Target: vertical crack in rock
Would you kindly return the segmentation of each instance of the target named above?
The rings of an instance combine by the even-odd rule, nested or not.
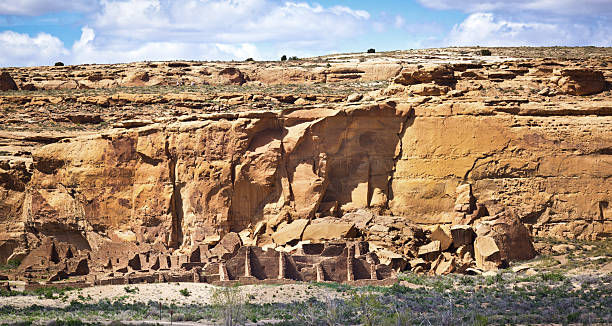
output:
[[[411,108],[406,115],[404,120],[401,124],[399,133],[397,133],[398,139],[397,145],[399,149],[397,153],[393,159],[393,165],[392,170],[388,179],[387,190],[386,209],[390,209],[389,204],[394,197],[393,193],[392,184],[395,176],[394,176],[397,169],[397,164],[402,157],[403,153],[403,139],[405,135],[406,130],[413,124],[416,118],[414,108]]]
[[[366,203],[368,208],[370,208],[374,190],[372,179],[372,169],[371,164],[370,157],[368,154],[367,158],[368,166],[368,179],[367,181],[368,183]]]
[[[168,160],[168,168],[169,178],[172,185],[172,192],[170,205],[171,223],[170,238],[168,242],[168,246],[178,248],[182,243],[183,238],[182,225],[183,216],[182,201],[180,190],[180,188],[177,184],[176,171],[177,160],[176,156],[171,153],[169,149],[169,141],[166,135],[165,144],[165,153]]]

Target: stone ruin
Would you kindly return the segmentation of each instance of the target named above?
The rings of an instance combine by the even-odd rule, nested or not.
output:
[[[325,281],[355,284],[388,284],[397,280],[397,273],[403,271],[434,275],[454,273],[478,273],[503,267],[507,262],[533,258],[536,254],[529,231],[510,211],[491,206],[491,212],[473,196],[470,185],[466,184],[457,188],[454,212],[448,212],[447,223],[431,225],[416,225],[399,216],[380,216],[366,210],[359,210],[340,217],[327,217],[283,222],[274,228],[262,220],[253,228],[205,239],[191,246],[189,250],[169,248],[159,241],[153,244],[127,241],[103,242],[98,248],[92,249],[82,244],[69,242],[67,238],[47,237],[25,257],[12,278],[27,280],[29,289],[52,284],[56,286],[80,286],[167,282],[199,282],[215,284],[229,284],[239,282],[243,284]],[[44,284],[31,282],[33,280],[45,280]]]
[[[228,233],[213,249],[206,245],[199,245],[188,255],[172,255],[167,251],[152,247],[144,249],[130,243],[109,243],[98,251],[80,252],[71,245],[51,238],[30,253],[20,266],[17,274],[27,279],[46,279],[45,285],[67,285],[80,286],[170,282],[190,282],[218,284],[229,284],[238,282],[242,284],[272,283],[300,281],[311,282],[322,282],[329,281],[353,284],[392,281],[396,280],[396,273],[389,265],[381,264],[376,254],[369,251],[369,244],[365,242],[301,243],[293,253],[253,246],[242,246],[237,233]],[[44,285],[36,282],[29,282],[27,288],[31,289]],[[70,278],[71,282],[58,282]]]

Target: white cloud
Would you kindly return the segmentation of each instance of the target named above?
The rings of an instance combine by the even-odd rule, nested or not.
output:
[[[327,8],[302,2],[280,2],[273,0],[192,0],[176,1],[154,0],[101,0],[101,10],[93,16],[88,27],[83,30],[83,36],[87,35],[86,42],[78,41],[73,48],[75,63],[173,59],[244,59],[250,57],[257,59],[276,59],[277,53],[283,50],[285,43],[290,42],[294,44],[307,43],[312,52],[324,51],[334,47],[338,40],[354,37],[363,32],[370,17],[368,12],[343,6],[336,6]],[[258,51],[259,43],[265,43],[266,51]]]
[[[456,46],[471,46],[475,45],[486,46],[524,46],[585,45],[612,46],[612,40],[609,36],[612,31],[612,26],[593,26],[575,23],[553,23],[514,21],[499,17],[492,13],[474,13],[465,19],[462,23],[455,25],[445,40],[445,45]]]
[[[147,42],[131,46],[122,43],[110,44],[106,47],[102,48],[96,46],[95,41],[97,37],[95,31],[88,27],[83,27],[80,40],[73,45],[71,63],[78,63],[134,62],[132,61],[159,60],[193,59],[206,60],[229,60],[239,58],[258,57],[258,49],[252,44],[225,44],[191,43],[178,41],[170,42]]]
[[[536,11],[550,14],[575,15],[586,15],[601,16],[612,13],[612,1],[608,0],[504,0],[464,0],[460,1],[454,0],[418,0],[423,6],[434,9],[447,10],[458,10],[469,13],[484,12],[511,12]]]
[[[91,25],[101,37],[100,41],[105,38],[116,37],[140,41],[164,41],[170,39],[176,39],[188,42],[237,43],[286,40],[291,39],[327,39],[352,36],[362,30],[362,22],[370,18],[366,11],[353,10],[347,7],[339,6],[324,8],[319,5],[312,5],[305,3],[289,2],[281,3],[271,0],[227,0],[205,1],[194,0],[176,1],[146,0],[113,1],[102,0],[102,10],[94,18]]]
[[[107,63],[146,60],[196,59],[203,60],[240,60],[250,57],[257,59],[277,59],[278,53],[293,55],[306,52],[320,54],[335,48],[340,41],[353,38],[368,30],[370,15],[367,11],[357,10],[344,6],[324,7],[320,5],[294,1],[259,0],[97,0],[98,9],[88,17],[88,25],[82,28],[81,38],[69,49],[59,46],[59,53],[70,53],[65,63]],[[51,3],[44,0],[30,0],[19,9],[24,12],[33,7],[29,3]],[[61,4],[44,10],[60,10]],[[78,4],[95,0],[77,0]],[[31,61],[24,62],[20,65],[29,65]]]
[[[406,20],[400,15],[395,16],[394,25],[396,28],[402,28],[406,24]]]
[[[463,22],[456,24],[439,45],[447,45],[518,46],[578,46],[585,45],[610,46],[612,42],[610,35],[612,31],[612,0],[465,0],[461,1],[451,0],[417,0],[425,7],[442,10],[456,10],[471,14]]]
[[[0,66],[26,66],[49,65],[55,62],[63,60],[69,55],[69,51],[65,49],[62,41],[52,35],[45,33],[41,33],[33,37],[26,34],[18,33],[11,31],[0,32],[0,47],[2,50],[2,55],[0,55]]]
[[[41,15],[49,13],[64,11],[73,11],[86,12],[94,10],[97,8],[98,1],[94,0],[3,0],[0,4],[0,15],[8,15],[31,16]]]

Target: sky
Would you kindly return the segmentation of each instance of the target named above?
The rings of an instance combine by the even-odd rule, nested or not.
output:
[[[282,55],[304,57],[334,53],[361,52],[373,48],[379,51],[455,46],[612,46],[612,0],[353,0],[286,1],[268,0],[0,0],[0,67],[50,65],[57,61],[69,64],[129,62],[151,60],[241,60],[248,58],[259,60],[278,60]]]

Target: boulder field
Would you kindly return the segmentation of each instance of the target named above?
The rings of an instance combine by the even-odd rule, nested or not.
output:
[[[562,237],[586,239],[609,237],[612,230],[612,100],[604,72],[590,67],[567,67],[540,60],[495,65],[469,64],[367,68],[373,79],[390,78],[390,84],[383,89],[350,96],[344,102],[298,105],[280,110],[249,110],[196,114],[187,119],[172,119],[121,124],[105,130],[54,139],[36,139],[40,144],[29,155],[0,158],[0,262],[21,259],[23,272],[36,276],[45,265],[53,280],[87,273],[99,264],[99,271],[119,273],[142,270],[134,268],[134,256],[144,252],[177,256],[179,269],[211,258],[216,263],[248,255],[253,250],[284,265],[282,256],[261,253],[263,249],[292,254],[307,251],[316,243],[346,242],[355,244],[344,249],[350,257],[363,241],[369,244],[368,264],[391,266],[394,271],[407,270],[440,274],[495,269],[510,261],[534,258],[536,254],[532,242],[534,237]],[[108,267],[92,254],[111,245],[129,246],[129,259],[117,268]],[[264,82],[291,71],[269,69],[249,73]],[[330,274],[311,261],[307,275]],[[345,68],[328,68],[326,78],[347,73]],[[203,259],[190,260],[196,250],[211,252]],[[517,89],[489,95],[483,88]],[[221,245],[229,235],[232,239],[229,250]],[[232,70],[220,75],[245,77]],[[68,268],[48,268],[61,262]],[[85,273],[81,262],[84,258],[89,266]],[[140,74],[136,80],[154,79]],[[65,257],[46,259],[61,252]],[[122,248],[113,253],[121,257]]]

